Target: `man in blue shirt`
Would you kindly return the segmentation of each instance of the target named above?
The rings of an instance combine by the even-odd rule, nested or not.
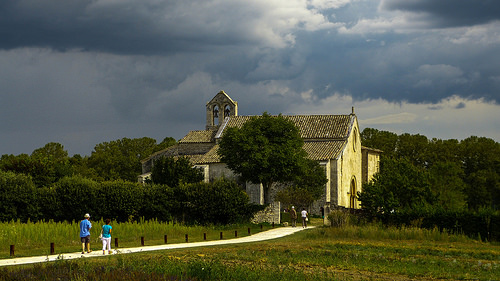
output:
[[[86,253],[85,252],[85,248],[87,248],[87,253],[93,252],[90,249],[90,230],[92,226],[90,220],[89,222],[90,216],[88,213],[84,215],[84,220],[81,221],[80,226],[80,236],[82,244],[82,254]]]

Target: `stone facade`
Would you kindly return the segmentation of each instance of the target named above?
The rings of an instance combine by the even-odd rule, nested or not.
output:
[[[379,168],[379,158],[381,151],[361,146],[359,125],[353,108],[351,114],[345,115],[293,115],[283,116],[291,121],[297,126],[304,141],[304,150],[308,153],[308,157],[319,162],[324,169],[328,181],[325,185],[325,191],[322,197],[307,208],[310,214],[320,214],[320,209],[329,210],[339,207],[359,209],[360,205],[356,197],[357,192],[362,191],[362,183],[370,180]],[[138,179],[147,178],[155,159],[162,156],[173,157],[188,156],[194,165],[203,169],[205,176],[205,181],[209,182],[221,177],[239,179],[221,161],[217,154],[218,142],[227,127],[241,127],[252,116],[238,116],[238,104],[229,97],[225,92],[221,91],[206,105],[206,129],[201,131],[191,131],[175,145],[154,154],[142,161],[143,173]],[[247,183],[243,183],[251,201],[260,204],[264,204],[263,185]],[[270,199],[274,197],[279,186],[274,186],[271,190]],[[279,223],[275,216],[272,220]]]

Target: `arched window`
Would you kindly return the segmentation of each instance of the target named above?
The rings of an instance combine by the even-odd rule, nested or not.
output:
[[[228,105],[227,104],[224,108],[224,118],[227,117],[229,117],[231,112],[231,107]]]
[[[216,104],[213,108],[213,124],[216,125],[220,122],[218,122],[219,118],[219,108]]]
[[[354,176],[351,180],[350,189],[350,202],[349,207],[352,208],[356,208],[357,206],[356,207],[357,200],[356,195],[357,191],[356,184],[356,180]]]

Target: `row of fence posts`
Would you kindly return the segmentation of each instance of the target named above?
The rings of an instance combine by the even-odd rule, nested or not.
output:
[[[55,243],[51,242],[50,245],[50,255],[54,255],[55,253]],[[15,245],[10,245],[10,256],[15,256]],[[118,237],[114,239],[115,248],[119,248]],[[145,241],[144,237],[141,237],[141,246],[145,246]],[[207,237],[206,233],[203,233],[203,240],[206,241]],[[188,243],[188,234],[185,234],[185,242]],[[164,235],[164,243],[167,244],[167,235]],[[224,239],[223,238],[223,232],[220,232],[220,240]],[[234,233],[236,238],[237,236],[238,238],[238,233],[236,229]],[[252,234],[251,233],[251,231],[249,227],[248,229],[248,235]],[[263,229],[263,225],[261,223],[260,227],[261,231]],[[274,229],[274,223],[273,221],[272,226]]]

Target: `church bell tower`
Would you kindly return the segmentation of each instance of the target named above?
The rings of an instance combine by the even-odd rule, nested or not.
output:
[[[237,108],[237,102],[233,101],[224,91],[219,91],[213,99],[206,104],[206,129],[208,130],[217,129],[222,123],[226,117],[237,116],[238,113]]]

